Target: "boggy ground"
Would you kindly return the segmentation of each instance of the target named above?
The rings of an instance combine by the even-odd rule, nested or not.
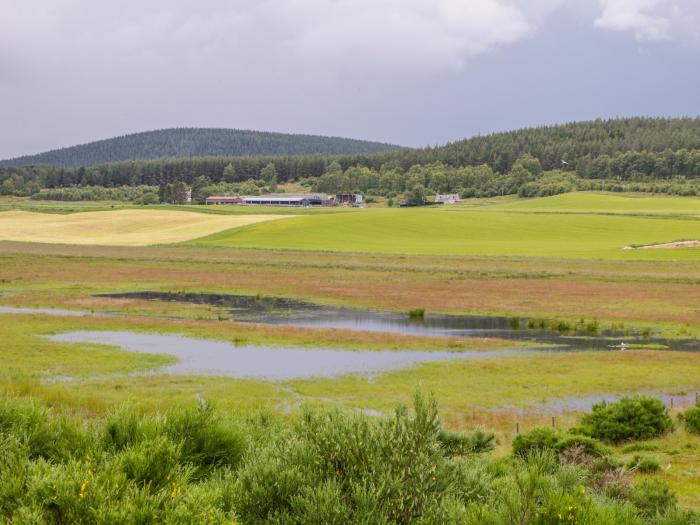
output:
[[[700,315],[700,265],[693,261],[611,261],[522,258],[499,258],[334,254],[330,253],[240,249],[87,247],[14,243],[0,243],[0,285],[5,297],[0,301],[5,304],[104,309],[128,309],[137,305],[91,296],[98,293],[141,290],[188,291],[282,295],[300,297],[323,303],[400,311],[422,308],[429,312],[449,312],[547,317],[574,320],[599,320],[603,328],[612,323],[661,328],[671,336],[699,335]],[[201,309],[188,310],[196,315],[213,315]],[[157,308],[153,305],[138,304],[139,309]]]
[[[255,411],[272,414],[294,413],[304,405],[332,406],[370,414],[388,414],[396,404],[408,402],[417,385],[436,394],[446,426],[456,429],[488,428],[498,432],[498,454],[508,453],[515,432],[552,424],[564,429],[576,423],[577,414],[536,410],[541,402],[604,393],[664,392],[678,395],[700,390],[700,354],[649,350],[630,350],[623,352],[584,352],[506,357],[485,360],[436,363],[370,377],[350,376],[333,379],[314,379],[272,382],[214,377],[162,375],[156,369],[173,361],[168,357],[132,353],[101,345],[54,343],[40,336],[78,329],[171,333],[260,344],[295,341],[316,346],[325,342],[323,336],[339,338],[342,344],[359,343],[364,336],[278,327],[248,326],[209,320],[169,320],[145,317],[61,317],[30,315],[1,315],[0,345],[3,357],[0,385],[1,395],[29,397],[91,418],[127,402],[147,412],[195,405],[202,396],[224,410],[245,414]],[[700,471],[700,438],[678,431],[653,443],[652,454],[668,466],[660,474],[677,490],[684,505],[699,507],[697,476]],[[389,341],[363,342],[363,347],[384,347]],[[624,455],[623,446],[617,452]]]

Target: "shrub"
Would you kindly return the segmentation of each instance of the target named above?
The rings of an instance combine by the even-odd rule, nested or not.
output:
[[[158,194],[155,192],[145,192],[141,197],[135,200],[135,203],[145,205],[150,205],[157,204],[160,202]]]
[[[90,440],[83,426],[79,421],[62,417],[49,418],[49,412],[31,402],[21,401],[3,397],[0,401],[0,434],[9,433],[19,437],[22,444],[26,445],[28,454],[30,459],[39,458],[58,460],[72,456],[84,454],[91,445]]]
[[[547,427],[539,427],[528,432],[519,434],[513,441],[513,454],[522,457],[534,451],[540,451],[549,450],[560,454],[570,449],[577,448],[581,454],[591,457],[600,457],[608,455],[610,452],[597,441],[587,436],[569,433],[562,433]]]
[[[585,435],[611,442],[618,442],[633,439],[650,439],[664,434],[673,429],[673,423],[664,404],[659,399],[638,396],[633,398],[623,398],[619,402],[608,404],[604,402],[594,405],[592,412],[582,417],[578,431]]]
[[[512,446],[514,455],[523,457],[532,451],[543,450],[555,450],[559,438],[559,434],[555,430],[545,427],[536,428],[528,432],[518,434],[513,441]]]
[[[408,314],[410,319],[413,320],[420,320],[424,319],[425,315],[425,310],[421,308],[417,308],[409,310]]]
[[[632,503],[636,506],[640,515],[647,518],[665,514],[675,509],[677,505],[677,501],[676,497],[664,481],[656,479],[645,479],[634,487],[630,499]]]
[[[528,523],[546,525],[565,521],[601,525],[682,525],[698,521],[679,510],[667,485],[642,483],[633,489],[629,474],[609,456],[596,456],[604,450],[593,438],[539,428],[519,436],[516,457],[496,459],[474,453],[493,448],[493,435],[486,432],[458,433],[442,429],[434,400],[416,396],[413,411],[400,406],[390,418],[378,419],[341,411],[307,410],[301,416],[275,417],[263,413],[238,422],[204,404],[198,409],[146,418],[129,409],[120,409],[89,425],[63,417],[32,403],[0,400],[0,521],[11,523],[246,523],[250,524],[325,523],[420,524],[447,523]],[[55,439],[58,448],[46,447],[47,439],[33,441],[27,437],[39,435]],[[75,455],[65,453],[73,444],[91,440],[92,448],[74,448]],[[573,450],[582,461],[569,463],[562,457]],[[36,454],[42,450],[62,451],[58,454]]]
[[[401,406],[391,419],[374,421],[362,416],[333,412],[307,411],[292,436],[284,435],[248,460],[239,474],[239,510],[242,521],[247,523],[290,522],[304,522],[309,509],[328,504],[324,516],[331,521],[343,515],[343,523],[367,522],[380,523],[387,521],[407,524],[426,513],[434,513],[446,497],[456,496],[455,473],[444,454],[438,438],[440,430],[436,404],[417,395],[413,414]]]
[[[174,478],[180,462],[180,447],[163,436],[142,442],[128,449],[119,456],[120,470],[125,474],[126,478],[133,481],[140,487],[147,487],[151,490],[156,491],[166,487]]]
[[[450,431],[445,429],[441,429],[437,437],[438,441],[443,448],[446,455],[451,457],[453,456],[471,454],[488,452],[494,449],[495,434],[478,429],[471,434]]]
[[[658,461],[654,458],[649,456],[636,455],[627,463],[627,468],[639,471],[641,473],[654,473],[660,471],[660,466]]]
[[[149,433],[146,428],[148,426],[142,417],[139,417],[135,411],[128,407],[122,407],[111,412],[106,416],[102,438],[102,445],[107,449],[116,452],[121,451],[144,439],[148,435],[153,436],[155,431]]]
[[[245,449],[245,440],[243,435],[236,427],[215,416],[212,406],[205,403],[197,409],[168,414],[165,424],[165,431],[167,436],[175,442],[181,443],[181,451],[183,461],[195,467],[195,477],[202,477],[213,469],[224,466],[229,467],[236,467],[241,460]]]
[[[686,429],[689,433],[700,434],[700,406],[692,407],[685,411],[685,412],[682,416],[682,420]]]
[[[560,454],[573,447],[577,447],[581,449],[584,454],[595,457],[603,457],[609,455],[609,450],[603,446],[600,442],[587,436],[567,433],[558,439],[555,445],[555,448]]]

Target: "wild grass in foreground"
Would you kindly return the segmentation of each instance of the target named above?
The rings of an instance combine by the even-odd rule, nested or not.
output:
[[[370,523],[597,524],[698,524],[698,516],[682,510],[666,484],[656,479],[634,484],[601,445],[588,451],[575,440],[555,451],[542,446],[496,460],[485,454],[492,448],[493,435],[478,430],[469,434],[449,432],[440,427],[435,401],[416,394],[413,411],[401,406],[385,420],[334,411],[308,410],[288,421],[261,415],[244,417],[218,412],[202,401],[198,408],[144,416],[125,406],[98,420],[86,421],[12,397],[0,399],[0,516],[11,523]]]

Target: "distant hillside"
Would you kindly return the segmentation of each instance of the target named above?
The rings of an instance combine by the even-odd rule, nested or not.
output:
[[[395,145],[345,138],[226,129],[196,128],[174,128],[133,134],[6,160],[0,162],[0,166],[16,167],[34,165],[49,165],[67,167],[93,166],[107,163],[134,160],[143,160],[163,158],[269,156],[316,155],[335,155],[384,152],[399,149]]]
[[[484,197],[517,193],[523,196],[549,195],[576,190],[643,191],[683,195],[700,195],[700,118],[667,119],[653,118],[628,118],[571,123],[478,136],[437,147],[409,149],[373,143],[340,139],[221,130],[170,130],[128,136],[14,161],[36,163],[25,167],[0,166],[0,195],[36,195],[43,189],[69,188],[65,198],[75,198],[74,187],[161,186],[179,181],[189,185],[206,187],[215,193],[237,191],[232,185],[263,179],[263,171],[272,163],[276,182],[302,181],[314,190],[328,193],[358,191],[370,195],[395,197],[413,189]],[[44,157],[65,155],[84,165],[98,161],[96,156],[103,148],[112,153],[119,150],[109,145],[122,147],[122,151],[159,158],[123,161],[83,167],[46,166],[41,164],[60,161]],[[199,138],[213,137],[204,144],[210,149],[222,137],[237,137],[238,152],[253,152],[244,157],[227,154],[203,156]],[[327,148],[326,153],[291,154],[283,147],[302,147],[309,151],[319,147]],[[351,146],[360,145],[351,153],[330,154]],[[273,150],[276,156],[260,156]],[[248,184],[244,191],[257,191]],[[358,151],[361,146],[371,151]],[[173,149],[178,142],[181,150]],[[98,195],[91,189],[87,194]]]
[[[401,151],[387,155],[398,160],[404,166],[439,161],[452,166],[463,166],[489,164],[496,172],[507,172],[521,155],[529,154],[539,159],[545,170],[562,167],[563,161],[573,168],[580,159],[598,157],[604,155],[612,156],[628,152],[656,152],[700,149],[700,118],[650,118],[638,117],[632,118],[586,121],[516,130],[469,138],[433,148]]]

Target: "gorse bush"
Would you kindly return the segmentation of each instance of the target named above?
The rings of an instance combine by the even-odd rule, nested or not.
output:
[[[633,502],[642,516],[649,517],[664,514],[676,510],[677,504],[677,499],[666,483],[660,480],[654,479],[646,479],[635,486],[631,498]]]
[[[379,419],[338,411],[306,410],[300,415],[282,418],[260,414],[243,419],[219,413],[207,405],[156,415],[144,415],[124,406],[89,424],[28,402],[4,398],[0,402],[0,522],[26,524],[160,523],[333,524],[363,523],[370,524],[516,523],[537,525],[554,523],[656,525],[697,523],[695,516],[680,511],[673,494],[664,484],[644,482],[633,488],[621,467],[608,456],[594,455],[600,445],[591,438],[542,430],[521,436],[518,455],[497,460],[480,453],[493,449],[494,435],[483,431],[461,434],[441,427],[435,400],[417,394],[412,411],[400,406],[390,418]],[[566,451],[569,459],[583,457],[586,461],[563,461]]]
[[[579,448],[581,453],[594,457],[602,457],[610,452],[597,441],[587,436],[565,432],[560,432],[548,427],[540,427],[527,432],[522,433],[517,435],[513,441],[512,447],[514,455],[522,457],[536,451],[551,451],[560,454],[572,448]]]
[[[438,440],[440,429],[435,403],[417,397],[414,415],[403,408],[397,410],[393,418],[376,424],[365,417],[345,415],[339,412],[319,414],[312,412],[305,413],[295,431],[295,440],[285,436],[262,452],[263,460],[257,458],[243,467],[241,474],[242,498],[240,507],[242,520],[247,523],[263,523],[286,520],[301,513],[299,501],[308,503],[310,487],[323,487],[322,493],[336,501],[345,516],[350,512],[353,522],[365,520],[381,514],[389,521],[407,523],[423,514],[426,508],[440,504],[442,499],[450,495],[453,475],[447,458]]]
[[[694,434],[700,434],[700,405],[695,407],[691,407],[682,414],[681,418],[687,431]]]
[[[211,406],[205,404],[195,411],[186,411],[171,415],[165,422],[164,427],[166,433],[171,440],[181,444],[181,460],[194,468],[194,475],[200,477],[219,467],[235,467],[241,460],[245,447],[245,439],[237,427],[222,419],[216,417]]]
[[[445,454],[449,456],[455,456],[468,454],[489,452],[494,449],[495,434],[479,429],[470,434],[451,431],[446,429],[441,429],[437,437],[439,443],[442,447]]]
[[[528,432],[524,432],[517,435],[514,439],[512,444],[513,454],[519,456],[523,457],[535,451],[550,450],[554,450],[559,437],[558,433],[553,429],[546,427],[536,428]]]
[[[585,435],[611,442],[619,442],[632,439],[650,439],[665,434],[673,429],[673,423],[664,404],[658,399],[642,396],[630,398],[623,398],[618,402],[609,404],[604,402],[594,405],[592,412],[583,416],[581,420],[577,431]]]

